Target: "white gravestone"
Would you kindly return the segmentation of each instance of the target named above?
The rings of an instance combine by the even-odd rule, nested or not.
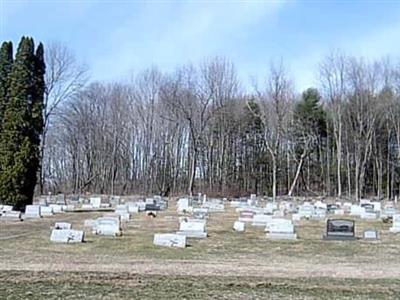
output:
[[[391,217],[394,219],[392,219],[393,221],[392,226],[389,230],[391,231],[389,232],[395,233],[399,233],[400,231],[400,214],[395,214]]]
[[[17,220],[21,220],[21,213],[20,211],[8,210],[10,211],[6,210],[8,211],[3,212],[1,216],[1,218]]]
[[[128,210],[128,206],[126,205],[117,205],[116,210],[115,208],[115,213],[119,215],[122,221],[128,222],[130,219],[130,214]]]
[[[168,234],[155,234],[154,237],[153,244],[157,246],[173,247],[180,248],[185,248],[186,246],[186,236],[182,235],[174,234],[170,234],[166,233]]]
[[[370,229],[366,229],[368,230],[365,230],[363,234],[363,238],[366,240],[378,240],[379,238],[378,232],[376,230]]]
[[[81,209],[84,210],[90,210],[94,209],[94,206],[91,204],[82,204]]]
[[[94,209],[99,209],[101,206],[101,198],[99,197],[91,197],[89,200],[91,205],[92,205]]]
[[[245,224],[244,222],[236,221],[234,223],[233,229],[238,232],[244,232],[245,230]]]
[[[239,221],[244,222],[251,222],[253,221],[253,217],[257,214],[253,211],[247,210],[243,211],[241,211],[239,217]]]
[[[266,235],[268,239],[277,240],[282,240],[280,239],[289,240],[296,240],[297,238],[297,234],[295,233],[294,226],[289,220],[286,220],[290,222],[276,222],[270,223],[268,227],[268,231]]]
[[[53,214],[53,209],[51,207],[47,206],[41,206],[40,210],[41,214],[41,216],[52,216]]]
[[[205,229],[205,223],[199,222],[185,222],[185,221],[180,223],[179,231],[176,233],[180,235],[185,235],[186,237],[195,238],[203,238],[207,237],[207,233]]]
[[[4,206],[0,206],[1,207],[0,211],[1,209],[1,212],[11,211],[13,210],[13,206],[9,205],[2,205]]]
[[[41,207],[38,205],[27,205],[25,209],[25,213],[24,217],[27,218],[40,218],[41,216]]]
[[[272,220],[272,216],[268,215],[261,214],[257,214],[253,216],[253,221],[252,225],[255,226],[266,226],[268,222],[270,222]]]
[[[120,221],[119,218],[107,217],[102,217],[104,218],[100,218],[96,219],[96,225],[94,229],[94,233],[98,235],[105,235],[118,236],[122,234],[120,225]]]
[[[53,229],[51,234],[50,239],[52,242],[65,243],[79,243],[83,242],[84,237],[84,233],[83,231],[67,229]]]
[[[63,211],[62,207],[63,209],[63,205],[57,204],[50,204],[49,206],[51,209],[52,207],[53,213],[61,213]]]
[[[192,210],[190,203],[190,200],[187,198],[182,198],[178,200],[177,205],[177,211],[180,212],[187,212]]]

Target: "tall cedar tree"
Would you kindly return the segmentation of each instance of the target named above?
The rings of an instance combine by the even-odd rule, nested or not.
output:
[[[0,49],[0,127],[3,120],[4,111],[6,106],[8,102],[8,92],[9,88],[8,81],[8,77],[12,67],[13,61],[13,49],[12,42],[4,42]]]
[[[32,201],[39,163],[39,152],[40,136],[43,126],[42,111],[43,103],[44,81],[44,73],[45,69],[43,57],[43,46],[39,45],[35,55],[34,47],[34,43],[32,38],[23,37],[18,47],[15,59],[8,77],[9,90],[8,91],[9,98],[4,113],[3,125],[0,134],[0,164],[2,167],[2,171],[0,175],[0,198],[3,203],[12,205],[19,210],[26,205],[32,203]]]

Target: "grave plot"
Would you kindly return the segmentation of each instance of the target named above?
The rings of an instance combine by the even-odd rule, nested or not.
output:
[[[184,221],[180,223],[179,230],[177,233],[179,235],[183,235],[189,238],[206,238],[207,236],[206,228],[206,224],[201,222],[194,222],[188,221],[186,222]]]
[[[82,243],[84,239],[84,232],[79,230],[65,229],[53,229],[51,233],[50,240],[50,241],[58,243]]]
[[[186,246],[186,236],[183,235],[166,233],[167,234],[155,234],[154,237],[153,244],[157,246],[173,247],[180,248],[185,248]]]
[[[326,233],[323,237],[324,240],[356,240],[355,231],[355,221],[351,220],[343,219],[328,219],[327,222],[326,229]]]
[[[116,217],[104,217],[96,219],[96,224],[94,228],[93,229],[93,233],[97,235],[117,236],[121,236],[122,235],[122,231],[120,221],[120,219]]]
[[[295,233],[295,229],[293,224],[291,220],[283,219],[271,219],[267,224],[265,231],[267,232],[266,235],[267,239],[276,240],[296,240],[297,238],[297,234]]]
[[[25,209],[24,219],[33,218],[41,218],[41,206],[39,205],[27,205]]]
[[[392,217],[392,226],[389,230],[391,231],[389,232],[396,233],[400,233],[400,214],[394,214]]]

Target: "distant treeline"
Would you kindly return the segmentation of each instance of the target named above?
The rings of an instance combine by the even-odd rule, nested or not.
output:
[[[201,191],[209,194],[238,195],[253,192],[270,195],[315,193],[360,198],[368,194],[391,197],[398,193],[400,181],[400,68],[389,60],[369,61],[333,52],[321,62],[318,75],[319,83],[317,87],[308,89],[301,94],[296,94],[290,77],[282,63],[270,65],[266,80],[255,84],[252,92],[244,92],[238,79],[233,63],[222,57],[207,59],[202,64],[179,67],[173,72],[163,73],[154,67],[137,74],[130,82],[94,83],[82,84],[59,104],[49,123],[43,165],[43,191],[90,192],[115,194],[138,193],[187,193]]]

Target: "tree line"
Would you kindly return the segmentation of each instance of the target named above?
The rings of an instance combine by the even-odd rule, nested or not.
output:
[[[45,71],[44,50],[41,42],[36,49],[32,38],[22,37],[14,58],[12,42],[3,42],[0,51],[0,203],[9,204],[17,208],[22,208],[27,204],[31,203],[37,180],[37,172],[40,166],[40,142],[43,130],[43,99],[45,87],[44,77]]]
[[[233,62],[223,57],[209,58],[196,65],[191,64],[178,67],[173,72],[161,72],[156,66],[137,73],[129,80],[117,82],[88,82],[85,72],[64,47],[55,47],[48,52],[57,60],[47,60],[48,68],[59,73],[63,80],[50,76],[57,87],[58,99],[53,92],[47,94],[50,104],[59,99],[46,126],[46,142],[43,148],[42,191],[79,193],[90,192],[114,194],[145,193],[171,194],[205,192],[211,194],[237,196],[250,193],[266,194],[274,198],[278,195],[333,195],[358,199],[371,195],[391,198],[399,193],[400,176],[400,69],[397,63],[387,59],[371,61],[334,52],[324,58],[318,67],[319,84],[299,94],[295,90],[293,80],[282,62],[271,64],[265,80],[255,83],[251,90],[246,91],[239,80]]]

